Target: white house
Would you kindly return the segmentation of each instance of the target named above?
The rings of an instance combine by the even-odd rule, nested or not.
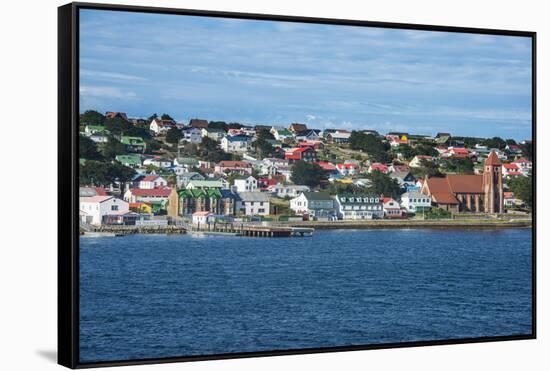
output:
[[[176,178],[178,186],[184,188],[186,187],[188,183],[194,180],[205,180],[204,176],[201,174],[197,172],[177,171],[175,171],[176,173]],[[185,170],[184,168],[176,168],[176,170],[180,169]]]
[[[134,180],[134,184],[136,184],[137,188],[144,189],[163,188],[169,185],[168,184],[167,180],[162,177],[158,175],[141,175]]]
[[[246,136],[242,135],[237,135],[235,136],[226,136],[222,138],[221,143],[221,148],[226,152],[239,153],[243,153],[248,151],[250,147],[250,138]]]
[[[525,158],[521,158],[511,162],[514,164],[518,167],[519,171],[523,173],[524,175],[528,175],[532,170],[532,166],[533,166],[532,162]]]
[[[293,136],[292,132],[284,128],[273,126],[270,131],[273,135],[277,141],[284,141],[288,139],[291,139]]]
[[[172,160],[163,158],[158,158],[154,157],[156,158],[149,158],[144,160],[143,162],[143,166],[144,166],[152,165],[159,168],[169,168],[173,166],[173,164]]]
[[[235,179],[234,182],[233,190],[237,192],[256,192],[258,188],[258,184],[256,179],[252,176],[242,176]]]
[[[172,120],[164,120],[156,118],[152,120],[149,126],[150,131],[152,131],[156,136],[165,135],[171,128],[176,127],[176,123]]]
[[[96,225],[101,225],[104,217],[108,215],[120,215],[129,211],[129,204],[123,200],[110,196],[93,196],[91,197],[80,197],[80,221],[84,223]]]
[[[340,194],[335,197],[338,210],[338,215],[339,219],[348,220],[375,219],[380,219],[384,217],[383,204],[383,200],[379,197],[374,195],[360,194]]]
[[[247,216],[264,216],[269,214],[270,210],[270,204],[269,197],[267,193],[257,192],[239,192],[236,204],[236,209],[238,213],[243,214]]]
[[[338,164],[337,163],[336,168],[341,175],[346,176],[350,176],[355,175],[358,171],[358,165],[350,163],[345,163],[343,164]]]
[[[182,142],[186,142],[194,144],[198,144],[202,142],[202,134],[200,129],[194,127],[190,127],[185,129],[182,131],[183,136],[181,140]]]
[[[422,160],[433,162],[433,158],[432,156],[422,155],[417,155],[410,161],[409,166],[410,167],[417,168],[422,166]]]
[[[223,129],[213,128],[202,128],[201,130],[202,138],[207,137],[216,141],[220,141],[225,135],[226,133]]]
[[[290,200],[290,207],[296,214],[301,215],[305,214],[315,218],[323,217],[323,218],[335,216],[336,212],[335,203],[334,199],[326,192],[302,192],[300,195]]]
[[[201,226],[205,226],[213,222],[214,216],[214,214],[213,214],[208,211],[199,211],[192,214],[192,223],[194,227],[201,228]]]
[[[397,201],[392,198],[383,198],[383,209],[384,217],[387,218],[400,218],[402,217],[402,213],[400,205]]]
[[[167,202],[171,192],[171,188],[161,188],[147,189],[133,188],[126,191],[124,195],[124,200],[131,203],[142,202],[153,202],[158,203]]]
[[[409,213],[415,213],[425,211],[429,211],[431,208],[431,201],[432,203],[431,197],[416,191],[410,191],[401,195],[401,206]]]
[[[303,192],[309,192],[310,188],[305,185],[287,185],[278,184],[268,187],[269,191],[274,193],[278,197],[282,198],[289,197],[294,198],[299,196]]]

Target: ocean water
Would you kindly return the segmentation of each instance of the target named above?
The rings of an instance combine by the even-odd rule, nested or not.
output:
[[[531,235],[531,229],[513,229],[496,231],[411,229],[407,230],[366,230],[316,231],[312,238],[248,238],[219,236],[163,235],[134,235],[121,237],[80,238],[80,361],[86,362],[295,349],[526,334],[531,334]]]

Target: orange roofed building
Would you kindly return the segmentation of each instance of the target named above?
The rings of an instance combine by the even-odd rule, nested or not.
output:
[[[503,193],[502,170],[502,164],[494,151],[490,153],[484,165],[484,171],[482,175],[469,175],[451,174],[444,177],[434,177],[427,179],[423,182],[421,192],[426,195],[431,196],[433,203],[438,207],[445,210],[453,212],[471,212],[502,213],[504,210]]]

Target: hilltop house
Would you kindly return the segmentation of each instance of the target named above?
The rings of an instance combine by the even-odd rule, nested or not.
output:
[[[121,143],[125,146],[127,151],[130,152],[137,152],[142,153],[144,152],[146,148],[146,144],[144,140],[140,137],[124,136],[122,136],[120,140]]]
[[[128,118],[126,113],[122,112],[111,112],[109,111],[105,113],[105,117],[108,119],[120,118],[124,120],[124,121],[128,121]]]
[[[155,134],[156,136],[160,136],[165,135],[171,129],[176,127],[176,122],[172,120],[165,120],[157,118],[156,118],[151,121],[151,122],[149,126],[149,130]]]
[[[220,141],[225,135],[226,133],[223,129],[217,128],[202,128],[201,130],[202,138],[207,137],[211,139],[216,141]]]
[[[201,129],[209,127],[208,126],[208,122],[207,120],[199,119],[191,119],[189,123],[189,126],[195,128]]]
[[[289,131],[295,134],[303,131],[307,130],[307,126],[305,124],[297,123],[292,123],[289,127]]]
[[[290,207],[297,215],[306,215],[312,218],[329,218],[335,216],[336,212],[334,199],[326,192],[302,192],[300,195],[290,200]]]
[[[300,132],[295,132],[295,139],[298,141],[316,141],[320,139],[319,131],[314,129],[306,129],[308,130],[298,131]]]
[[[410,191],[401,195],[401,206],[409,213],[414,214],[420,212],[425,212],[431,210],[432,201],[430,197],[417,191]]]
[[[100,134],[104,134],[108,132],[105,127],[106,126],[100,125],[86,125],[85,128],[84,133],[89,137],[93,135]]]
[[[221,147],[225,152],[234,153],[244,153],[248,151],[250,147],[250,138],[244,135],[236,135],[234,136],[226,136],[221,139]]]
[[[292,138],[293,137],[292,133],[288,130],[283,128],[275,127],[270,128],[270,133],[274,136],[276,140],[280,141],[284,141]]]
[[[238,195],[236,205],[236,210],[237,214],[249,216],[262,216],[269,215],[270,211],[270,205],[269,196],[267,193],[257,192],[239,192]]]
[[[125,214],[129,212],[129,204],[121,199],[110,196],[94,196],[90,197],[79,197],[79,209],[80,221],[87,224],[100,225],[106,223],[106,217],[110,215],[117,216]]]
[[[250,176],[242,176],[238,177],[234,180],[234,184],[232,188],[234,191],[239,193],[244,192],[253,192],[257,191],[258,187],[258,183],[256,179],[252,176],[248,175]]]
[[[345,144],[349,142],[351,135],[352,134],[346,131],[337,131],[335,132],[330,132],[326,137],[326,139],[328,143],[341,144]]]
[[[180,141],[182,142],[186,142],[194,144],[198,144],[202,142],[202,134],[201,129],[200,129],[193,127],[189,127],[182,130],[182,132],[183,136]]]
[[[335,199],[337,206],[339,219],[348,220],[375,219],[380,219],[384,217],[383,205],[383,201],[379,196],[357,193],[358,194],[348,193],[338,194]]]

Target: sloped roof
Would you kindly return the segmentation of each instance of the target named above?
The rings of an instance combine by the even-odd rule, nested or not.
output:
[[[502,163],[498,157],[495,151],[491,151],[486,161],[485,160],[485,165],[495,166],[502,165]]]
[[[269,196],[267,193],[257,192],[239,192],[238,195],[241,201],[248,202],[269,202]]]
[[[171,192],[171,188],[162,188],[146,189],[132,188],[134,189],[130,189],[130,191],[133,195],[137,196],[162,197],[167,197],[169,196]]]
[[[331,201],[333,200],[328,192],[303,192],[304,195],[308,201]]]

